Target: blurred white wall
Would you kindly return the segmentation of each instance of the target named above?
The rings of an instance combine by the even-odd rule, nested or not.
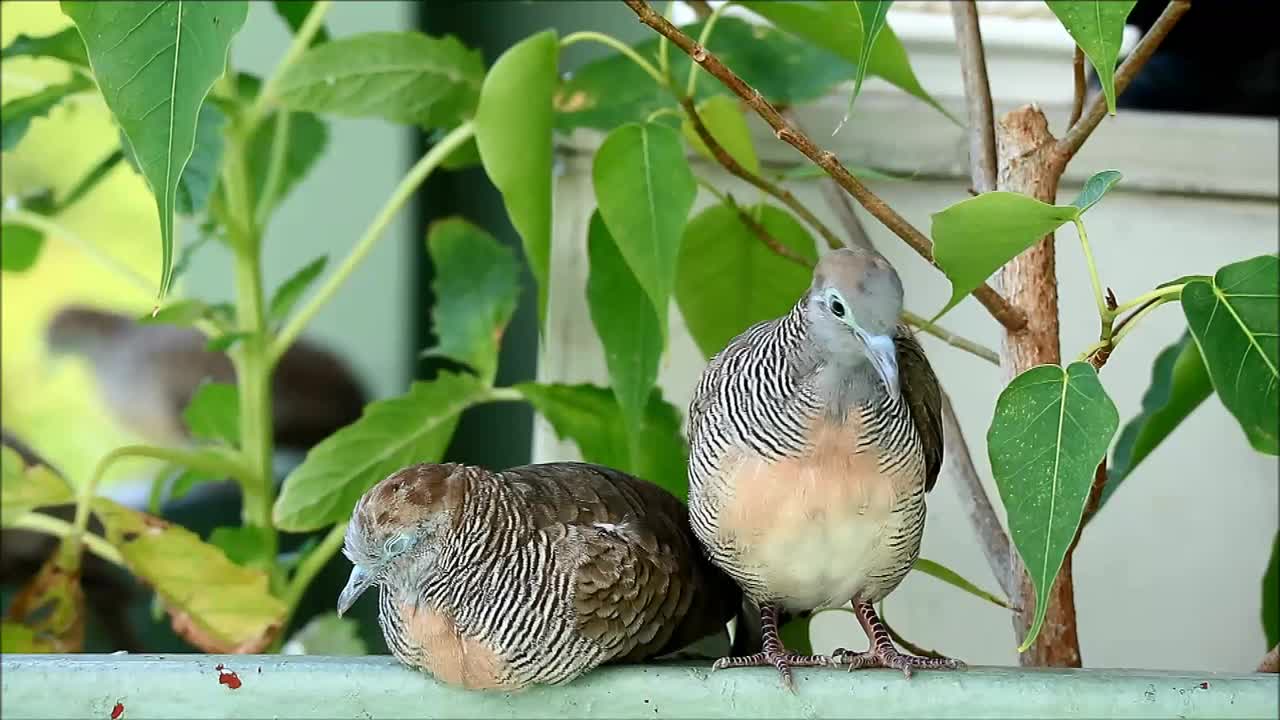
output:
[[[1265,651],[1260,618],[1260,587],[1278,522],[1277,459],[1255,453],[1217,398],[1213,396],[1134,472],[1082,539],[1075,557],[1075,581],[1082,652],[1086,666],[1251,671]],[[1159,115],[1125,110],[1106,120],[1073,164],[1058,197],[1066,203],[1078,190],[1080,180],[1101,169],[1119,168],[1127,179],[1088,215],[1089,233],[1102,277],[1123,300],[1185,273],[1211,273],[1225,263],[1276,250],[1277,128],[1273,120]],[[925,105],[869,79],[847,128],[830,137],[848,102],[843,92],[799,112],[803,127],[848,163],[921,174],[929,180],[870,182],[871,188],[927,233],[930,213],[967,197],[966,139],[962,131]],[[581,133],[568,143],[557,187],[549,323],[540,379],[608,383],[603,355],[582,302],[587,268],[585,245],[587,223],[594,206],[590,169],[592,134]],[[1012,623],[1007,613],[928,577],[913,573],[886,603],[886,616],[910,640],[977,664],[1016,664]],[[1071,46],[1042,25],[1025,31],[998,17],[1006,33],[984,22],[997,115],[1022,102],[1039,101],[1058,134],[1066,120],[1071,90]],[[927,352],[950,395],[988,493],[998,501],[985,450],[985,435],[1002,382],[999,369],[923,335]],[[1149,316],[1112,357],[1101,376],[1125,423],[1138,411],[1155,353],[1179,337],[1185,325],[1175,304]],[[999,592],[948,477],[932,493],[922,556],[944,563],[985,588]],[[1063,356],[1069,361],[1097,337],[1097,320],[1088,277],[1073,230],[1057,233]],[[899,14],[890,20],[907,45],[923,85],[959,117],[964,117],[955,47],[912,35],[913,19]],[[946,280],[858,207],[862,223],[904,277],[908,307],[928,317],[950,296]],[[659,377],[667,399],[685,408],[704,364],[677,311],[671,313],[671,345]],[[996,349],[1000,341],[998,325],[970,298],[946,316],[942,325]],[[814,649],[825,653],[837,646],[865,647],[865,640],[851,616],[829,612],[814,621]],[[534,462],[577,457],[576,447],[556,440],[547,423],[537,421]],[[793,163],[802,158],[752,118],[761,160]],[[791,187],[831,227],[840,228],[815,182]],[[698,172],[744,199],[758,193],[699,160]],[[1050,37],[1045,43],[1018,42],[1019,37]],[[713,200],[702,192],[693,214]]]

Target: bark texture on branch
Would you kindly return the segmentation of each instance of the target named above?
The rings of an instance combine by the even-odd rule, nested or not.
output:
[[[1059,315],[1054,240],[1051,234],[1005,265],[1000,274],[1005,298],[1024,313],[1028,322],[1020,332],[1006,332],[1001,357],[1007,381],[1038,364],[1060,364]],[[998,159],[997,190],[1019,192],[1048,203],[1054,203],[1064,163],[1044,115],[1037,106],[1031,105],[1012,110],[998,121],[996,129]],[[1019,657],[1023,666],[1081,667],[1074,602],[1071,557],[1069,553],[1050,593],[1046,618],[1034,644]],[[1034,587],[1017,552],[1011,550],[1011,570],[1017,594],[1010,600],[1022,610],[1013,618],[1019,645],[1026,638],[1036,611]]]

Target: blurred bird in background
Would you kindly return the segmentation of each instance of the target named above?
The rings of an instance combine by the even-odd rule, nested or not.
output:
[[[670,655],[710,636],[727,635],[727,624],[741,605],[741,592],[724,573],[706,560],[689,528],[687,509],[677,498],[656,485],[611,468],[591,464],[563,462],[522,466],[499,472],[457,464],[419,464],[402,469],[372,487],[357,504],[347,530],[344,553],[355,566],[337,604],[341,615],[370,587],[379,587],[379,621],[389,648],[402,663],[427,671],[443,682],[475,689],[519,689],[532,684],[563,684],[605,662],[635,662]]]

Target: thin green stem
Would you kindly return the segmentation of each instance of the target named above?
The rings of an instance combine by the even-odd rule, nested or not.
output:
[[[526,400],[525,396],[518,389],[507,387],[498,387],[489,389],[486,400],[490,402],[522,402]]]
[[[11,527],[35,531],[61,538],[65,538],[75,532],[74,525],[61,519],[37,512],[29,512],[17,519]],[[117,549],[102,537],[89,533],[84,533],[80,538],[80,542],[92,553],[105,560],[121,567],[125,566],[124,558]]]
[[[271,76],[267,79],[245,118],[243,129],[243,137],[250,137],[263,116],[284,70],[292,64],[303,53],[307,50],[316,34],[321,28],[324,18],[332,4],[331,0],[317,0],[295,35],[289,48]]]
[[[280,627],[286,627],[309,585],[343,544],[347,523],[343,522],[335,525],[320,543],[302,559],[287,586],[282,597],[286,607],[286,612]]]
[[[273,342],[269,356],[271,366],[275,363],[311,320],[342,285],[370,251],[398,212],[421,184],[451,153],[474,135],[474,126],[468,121],[451,131],[425,154],[405,176],[344,260],[326,279],[324,283],[302,308],[290,318]]]
[[[292,114],[283,110],[276,114],[271,151],[266,178],[260,192],[254,217],[257,227],[265,227],[267,219],[280,191],[284,173]]]
[[[1074,222],[1080,241],[1091,280],[1102,329],[1102,340],[1107,340],[1111,333],[1111,321],[1114,316],[1109,315],[1109,311],[1105,300],[1099,275],[1084,225],[1081,219],[1076,218]]]
[[[1147,305],[1125,319],[1112,339],[1112,345],[1118,345],[1123,339],[1140,321],[1157,308],[1174,299],[1170,297],[1164,297],[1151,302]]]
[[[720,201],[722,204],[729,204],[729,199],[727,195],[716,187],[708,180],[704,178],[695,176],[697,184],[704,188]]]
[[[904,309],[901,314],[902,320],[926,333],[931,335],[954,347],[965,351],[998,366],[1000,363],[999,354],[977,342],[955,334],[932,323],[923,317]]]
[[[580,31],[565,36],[561,41],[560,45],[562,49],[576,43],[589,41],[601,43],[616,50],[633,61],[655,80],[658,85],[664,88],[669,88],[669,84],[662,72],[633,49],[618,39],[604,33],[592,31]]]
[[[680,111],[673,107],[660,107],[651,112],[646,118],[646,122],[651,122],[665,115],[673,115],[681,118],[683,117]]]
[[[705,48],[712,30],[723,12],[731,3],[726,2],[716,7],[706,21],[698,39],[698,46]],[[692,62],[690,66],[686,86],[685,97],[694,98],[698,76],[701,68],[697,62]]]
[[[1138,296],[1131,300],[1117,306],[1114,310],[1110,311],[1113,317],[1117,317],[1121,314],[1156,299],[1165,300],[1172,300],[1180,296],[1186,284],[1177,284],[1156,289]]]

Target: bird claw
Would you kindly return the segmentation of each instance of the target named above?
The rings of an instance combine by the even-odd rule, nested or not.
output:
[[[783,651],[767,651],[745,656],[719,658],[712,666],[713,671],[733,668],[773,666],[780,673],[785,689],[794,692],[794,682],[791,667],[831,667],[838,663],[831,657],[823,655],[804,655]]]
[[[883,646],[868,651],[857,652],[840,648],[834,651],[832,656],[836,664],[846,664],[848,671],[867,668],[884,668],[901,670],[908,679],[912,676],[914,669],[940,670],[963,670],[967,665],[956,659],[941,657],[921,657],[902,653],[891,646]]]

